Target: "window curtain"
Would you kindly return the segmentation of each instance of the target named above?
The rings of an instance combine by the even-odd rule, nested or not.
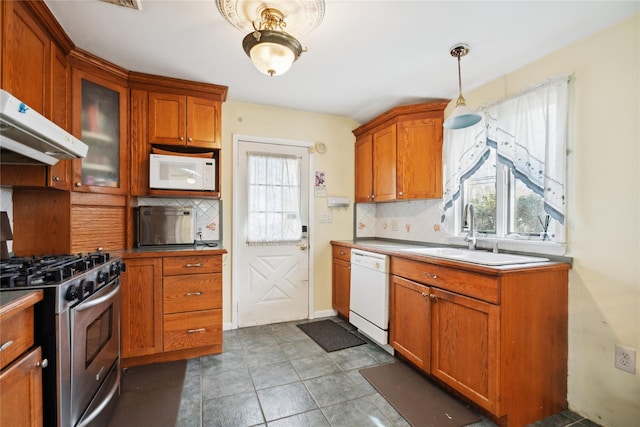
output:
[[[247,156],[248,186],[248,221],[247,244],[252,246],[265,245],[298,244],[302,236],[300,213],[300,158],[288,155],[267,153],[249,152]]]
[[[568,90],[569,76],[561,75],[550,79],[516,96],[495,104],[482,107],[479,111],[483,118],[480,123],[473,127],[461,130],[445,130],[445,146],[444,151],[445,171],[445,212],[459,196],[464,180],[473,174],[487,157],[489,147],[495,148],[500,162],[508,166],[515,177],[544,198],[544,208],[549,215],[563,224],[565,216],[565,192],[568,109]]]

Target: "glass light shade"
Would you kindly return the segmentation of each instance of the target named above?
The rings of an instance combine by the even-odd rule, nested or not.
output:
[[[267,75],[276,76],[285,73],[298,58],[303,49],[297,39],[281,31],[265,30],[248,34],[243,41],[243,48],[254,64],[259,71]]]
[[[458,104],[452,113],[443,124],[444,128],[451,129],[461,129],[466,128],[472,126],[476,124],[480,121],[482,117],[478,114],[472,110],[465,104]]]

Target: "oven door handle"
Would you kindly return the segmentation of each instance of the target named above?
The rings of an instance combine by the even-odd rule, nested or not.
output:
[[[102,402],[97,406],[93,412],[79,422],[76,427],[84,427],[89,425],[105,408],[111,401],[113,397],[118,391],[120,385],[121,373],[121,369],[116,368],[117,372],[117,377],[114,384],[108,394]]]
[[[84,311],[100,304],[114,297],[120,290],[120,285],[119,282],[115,289],[110,292],[109,293],[97,298],[78,305],[75,309],[78,312]]]

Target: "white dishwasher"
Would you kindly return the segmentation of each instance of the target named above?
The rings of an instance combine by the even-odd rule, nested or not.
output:
[[[358,330],[376,342],[387,351],[393,355],[393,349],[388,345],[389,311],[390,286],[389,281],[389,257],[381,254],[351,248],[351,264],[350,305],[349,322],[358,328]]]

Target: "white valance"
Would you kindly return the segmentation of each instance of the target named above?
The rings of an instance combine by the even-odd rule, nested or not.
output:
[[[476,125],[467,129],[455,130],[445,130],[443,154],[445,179],[444,194],[444,207],[445,213],[459,196],[464,181],[474,173],[488,157],[490,148],[495,148],[498,160],[510,168],[515,177],[544,198],[544,207],[546,212],[560,223],[564,223],[565,211],[565,190],[569,76],[564,75],[551,78],[540,84],[504,101],[482,107],[478,112],[484,118]]]

